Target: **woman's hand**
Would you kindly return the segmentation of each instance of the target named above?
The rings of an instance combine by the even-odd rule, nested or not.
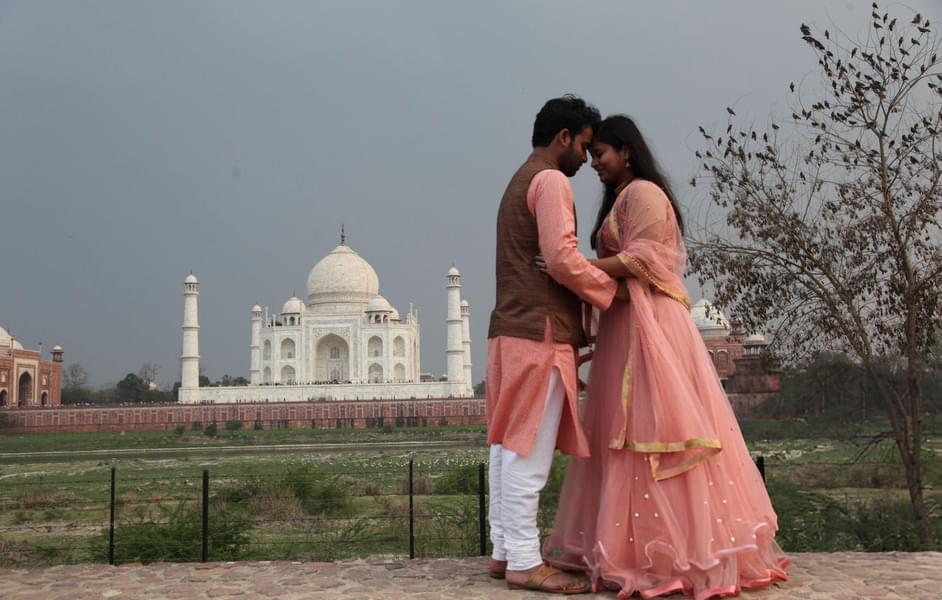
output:
[[[534,259],[534,264],[540,271],[544,273],[548,273],[546,264],[542,256],[539,252]]]
[[[630,301],[630,295],[627,286],[627,279],[616,279],[617,286],[616,288],[615,299],[623,301]]]

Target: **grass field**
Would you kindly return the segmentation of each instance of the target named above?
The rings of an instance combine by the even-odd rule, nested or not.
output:
[[[413,459],[413,519],[416,556],[466,555],[479,552],[478,465],[487,459],[482,427],[372,431],[330,430],[221,431],[214,439],[197,432],[113,434],[42,434],[0,437],[0,453],[68,450],[175,448],[293,444],[364,443],[374,449],[337,452],[300,450],[244,456],[210,455],[118,459],[116,466],[116,561],[199,560],[201,522],[199,513],[203,469],[210,471],[210,559],[293,559],[326,560],[374,554],[409,556],[408,464]],[[876,424],[824,434],[818,427],[747,420],[742,425],[752,452],[765,456],[769,489],[780,518],[780,541],[786,550],[912,549],[914,545],[903,475],[891,440],[872,441],[884,426]],[[111,460],[93,460],[9,462],[0,465],[0,565],[107,561]],[[937,421],[929,429],[925,479],[934,508],[942,498],[942,474]],[[545,495],[541,525],[548,528],[566,462],[559,456]],[[451,441],[455,447],[409,451],[374,448],[391,441]],[[936,533],[942,524],[935,507]]]
[[[216,436],[210,437],[199,431],[185,431],[181,434],[171,432],[77,433],[0,434],[0,453],[103,450],[110,449],[131,450],[129,449],[212,447],[239,445],[249,446],[258,445],[409,441],[455,441],[484,442],[485,436],[482,426],[454,426],[450,427],[395,429],[310,429],[226,430],[221,426]]]

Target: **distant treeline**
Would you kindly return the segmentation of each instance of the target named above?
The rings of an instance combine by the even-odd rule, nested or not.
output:
[[[85,384],[85,378],[70,377],[68,372],[64,378],[61,395],[62,405],[80,405],[151,404],[172,403],[177,401],[177,391],[180,386],[180,382],[175,382],[171,390],[161,390],[139,374],[128,373],[123,379],[112,386],[105,386],[99,389],[92,389]],[[215,382],[202,374],[199,379],[201,387],[232,386],[248,385],[249,381],[243,377],[232,377],[227,374]]]
[[[864,422],[885,417],[886,410],[874,388],[873,380],[865,374],[863,368],[843,354],[820,354],[799,365],[783,370],[781,391],[778,398],[759,407],[759,416],[775,418],[798,418],[813,419],[836,423]],[[928,414],[938,414],[942,408],[942,361],[937,361],[922,371],[920,381],[924,395],[924,412]],[[888,358],[883,366],[885,376],[902,394],[906,391],[905,370],[901,364],[901,359]]]

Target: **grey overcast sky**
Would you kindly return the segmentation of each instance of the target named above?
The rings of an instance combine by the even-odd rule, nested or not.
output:
[[[814,70],[815,58],[799,37],[801,22],[857,34],[867,28],[871,2],[806,0],[622,1],[312,1],[0,0],[0,322],[28,347],[63,345],[66,363],[81,362],[96,386],[114,382],[148,362],[163,366],[157,381],[168,388],[179,376],[183,278],[192,270],[200,279],[201,360],[208,376],[248,375],[249,309],[255,302],[276,311],[293,292],[304,298],[308,271],[339,242],[340,223],[346,223],[348,244],[377,269],[383,294],[402,312],[414,301],[422,318],[423,370],[441,373],[445,366],[445,275],[452,262],[462,270],[465,297],[471,302],[475,381],[484,377],[487,317],[493,303],[494,220],[506,180],[528,153],[533,116],[547,98],[571,91],[587,98],[605,114],[624,112],[636,117],[689,211],[703,200],[684,183],[695,172],[696,126],[725,126],[725,106],[734,106],[739,116],[765,123],[770,112],[784,113],[787,84]],[[573,179],[583,238],[587,237],[601,191],[594,174],[587,166]],[[911,0],[882,8],[918,11],[936,21],[942,12],[938,0]]]

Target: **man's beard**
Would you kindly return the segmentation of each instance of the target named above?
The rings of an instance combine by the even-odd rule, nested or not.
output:
[[[573,177],[582,165],[582,161],[577,157],[573,155],[565,155],[559,159],[559,170],[564,173],[567,177]]]

